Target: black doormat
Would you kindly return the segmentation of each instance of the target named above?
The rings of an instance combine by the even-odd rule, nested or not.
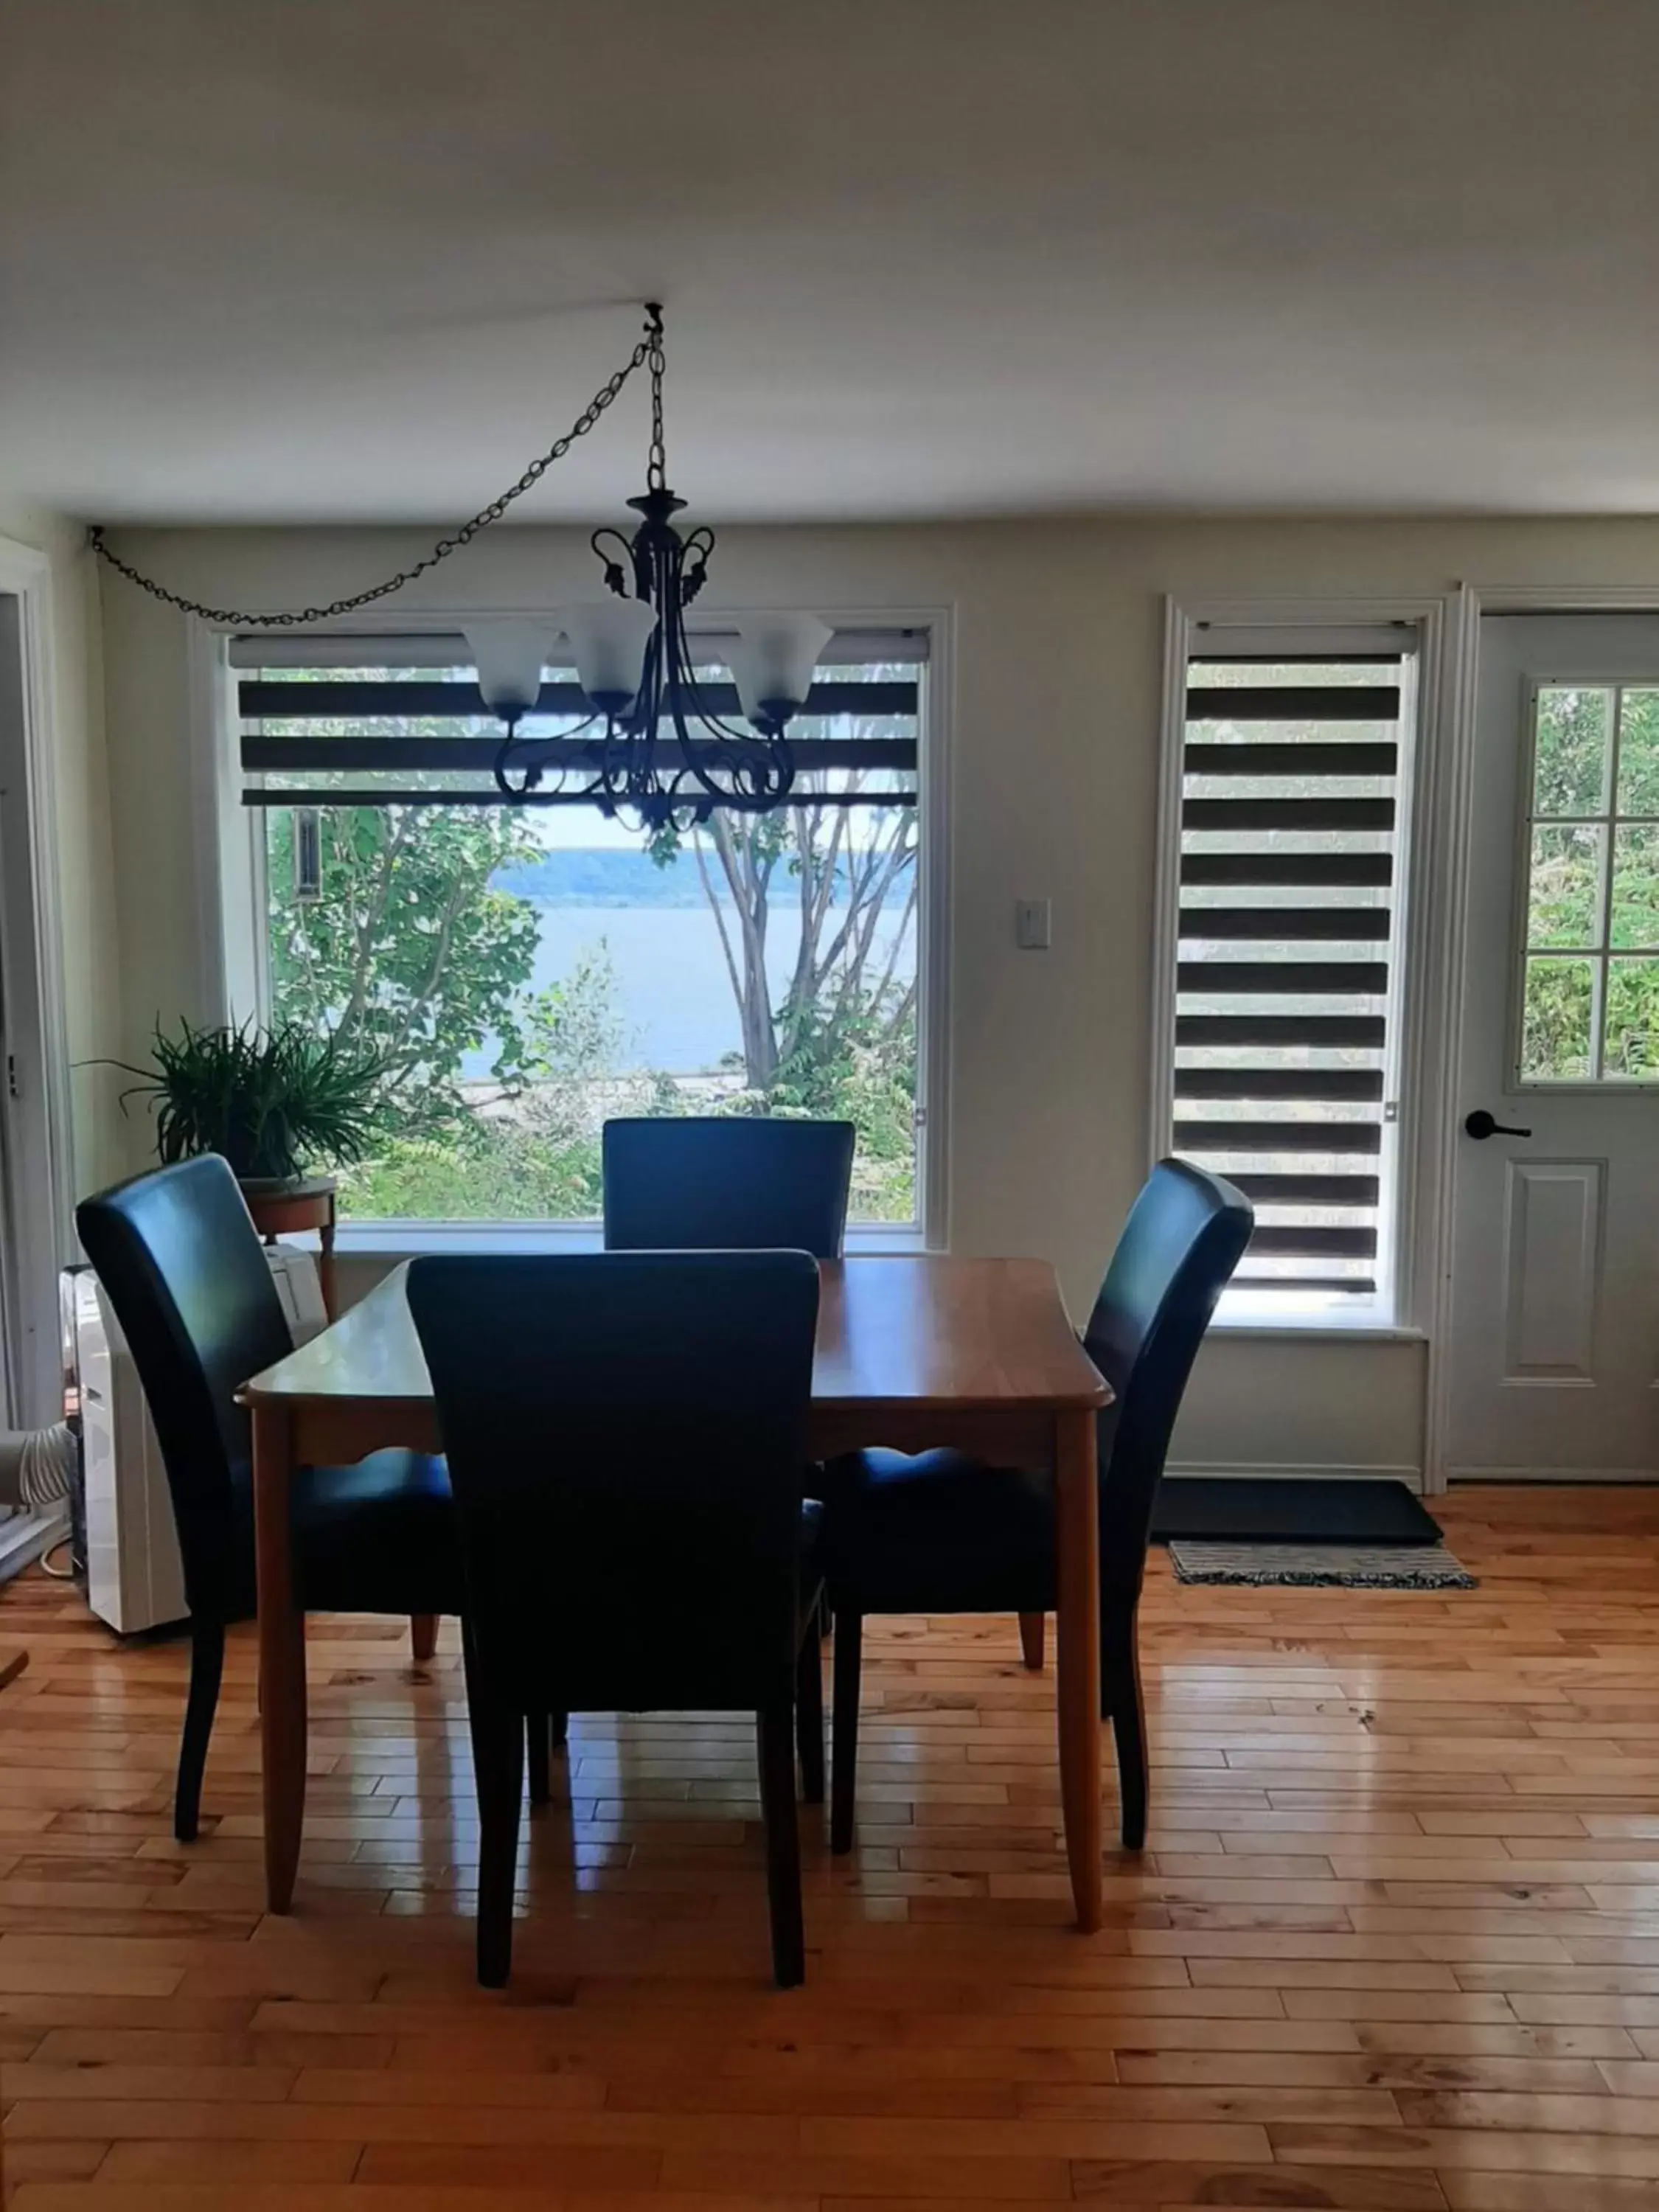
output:
[[[1160,1485],[1152,1515],[1152,1540],[1190,1540],[1228,1543],[1346,1543],[1391,1546],[1438,1543],[1443,1532],[1417,1498],[1400,1480],[1370,1480],[1168,1476]]]

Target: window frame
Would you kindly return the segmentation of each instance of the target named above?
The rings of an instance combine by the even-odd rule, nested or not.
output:
[[[1659,672],[1610,671],[1605,666],[1590,674],[1559,670],[1527,675],[1523,696],[1521,770],[1517,781],[1512,909],[1510,930],[1506,1054],[1508,1079],[1514,1095],[1619,1098],[1659,1091],[1659,1069],[1648,1078],[1613,1078],[1598,1072],[1582,1078],[1527,1077],[1523,1072],[1526,975],[1531,957],[1589,960],[1593,967],[1591,1047],[1593,1067],[1600,1068],[1605,1054],[1606,994],[1609,968],[1614,957],[1659,957],[1656,950],[1612,945],[1611,927],[1616,830],[1622,825],[1659,826],[1659,815],[1620,815],[1618,797],[1625,691],[1659,690]],[[1562,688],[1613,694],[1607,769],[1607,810],[1595,815],[1538,816],[1534,812],[1540,696],[1546,691]],[[1603,938],[1596,948],[1530,946],[1532,841],[1534,828],[1601,827],[1607,835],[1596,898]]]
[[[846,632],[922,631],[928,645],[921,676],[916,811],[919,827],[917,910],[917,1212],[913,1224],[849,1224],[848,1250],[948,1250],[951,871],[948,757],[949,709],[951,698],[951,611],[938,606],[826,609],[824,617]],[[257,808],[242,806],[236,681],[228,651],[234,629],[191,617],[192,717],[198,733],[197,840],[204,875],[204,945],[203,998],[210,1022],[267,1021],[271,1007],[264,842]],[[341,1221],[336,1249],[344,1255],[398,1258],[429,1249],[499,1251],[598,1248],[601,1224],[591,1221],[462,1221],[390,1218]],[[450,608],[349,618],[318,629],[283,633],[287,646],[305,636],[331,643],[386,636],[452,635],[483,614],[523,612],[522,608]],[[698,609],[698,631],[727,632],[765,609],[739,605]]]
[[[1433,1065],[1429,985],[1436,953],[1426,890],[1441,860],[1443,831],[1435,817],[1436,787],[1443,773],[1434,740],[1443,709],[1444,602],[1442,599],[1184,600],[1166,597],[1160,745],[1161,763],[1150,1035],[1149,1167],[1172,1150],[1187,686],[1192,659],[1267,653],[1289,660],[1376,649],[1380,633],[1390,632],[1407,661],[1408,698],[1401,714],[1396,809],[1395,927],[1391,944],[1385,1083],[1385,1218],[1380,1219],[1376,1292],[1362,1299],[1333,1293],[1331,1304],[1274,1311],[1269,1297],[1252,1294],[1247,1311],[1224,1297],[1212,1325],[1224,1336],[1421,1341],[1426,1333],[1419,1317],[1431,1300],[1437,1234],[1432,1173],[1425,1170],[1425,1149],[1436,1142],[1440,1124],[1435,1100],[1425,1099],[1421,1072]]]

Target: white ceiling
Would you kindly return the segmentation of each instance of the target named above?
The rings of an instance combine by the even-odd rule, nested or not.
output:
[[[1659,507],[1659,0],[9,0],[0,35],[0,489],[94,520],[455,520],[494,495],[571,419],[635,337],[638,301],[660,295],[670,314],[670,480],[712,517],[913,516],[1099,507],[1630,511]],[[646,413],[638,388],[520,510],[526,520],[611,514],[642,471]]]

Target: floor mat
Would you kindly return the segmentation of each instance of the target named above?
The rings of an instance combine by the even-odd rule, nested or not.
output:
[[[1166,1476],[1158,1488],[1152,1516],[1152,1540],[1164,1543],[1177,1538],[1213,1542],[1346,1543],[1376,1545],[1435,1545],[1441,1540],[1440,1527],[1401,1481],[1376,1480]]]
[[[1376,1546],[1352,1544],[1227,1544],[1176,1540],[1168,1547],[1176,1577],[1182,1583],[1251,1586],[1291,1585],[1419,1589],[1477,1587],[1476,1579],[1443,1545]]]

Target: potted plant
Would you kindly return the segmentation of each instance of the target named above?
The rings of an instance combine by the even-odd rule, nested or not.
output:
[[[378,1133],[380,1095],[388,1071],[385,1060],[329,1034],[286,1022],[262,1030],[254,1024],[198,1028],[182,1020],[175,1034],[157,1029],[149,1068],[115,1063],[142,1079],[122,1096],[148,1098],[155,1115],[157,1154],[164,1165],[210,1151],[223,1155],[246,1191],[263,1194],[294,1186],[316,1168],[349,1165],[367,1156]]]

